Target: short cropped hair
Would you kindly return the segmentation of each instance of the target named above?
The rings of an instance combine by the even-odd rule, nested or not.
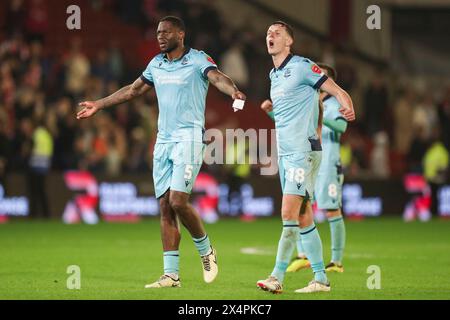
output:
[[[337,79],[337,73],[335,69],[331,66],[325,63],[320,62],[316,64],[322,69],[323,69],[327,70],[328,74],[328,76],[334,80],[335,82]]]
[[[290,37],[294,40],[294,32],[292,27],[287,23],[283,21],[279,20],[272,23],[271,25],[282,25],[286,30]]]
[[[169,22],[174,26],[184,32],[186,31],[186,29],[184,21],[182,19],[175,16],[167,16],[163,18],[158,22]]]

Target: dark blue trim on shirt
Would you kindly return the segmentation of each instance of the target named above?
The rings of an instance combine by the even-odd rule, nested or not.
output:
[[[154,83],[153,82],[149,80],[145,77],[142,75],[141,75],[140,79],[145,83],[150,86],[154,87]]]
[[[334,119],[335,120],[344,120],[346,122],[348,121],[343,117],[340,116]]]
[[[185,46],[185,49],[181,57],[180,57],[173,61],[177,61],[180,60],[190,52],[191,48],[187,46]],[[163,57],[165,60],[169,60],[167,54],[167,53],[163,55]]]
[[[183,54],[179,59],[185,58],[183,57],[186,56],[190,51],[191,49],[188,45],[187,47],[186,45],[185,50]]]
[[[320,88],[324,82],[328,79],[328,76],[324,75],[316,82],[316,84],[312,87],[317,90],[317,89],[321,89]]]
[[[323,98],[322,102],[324,102],[334,96],[331,96],[333,95],[328,94]]]
[[[206,68],[203,73],[204,78],[207,79],[207,75],[209,71],[213,70],[217,70],[217,67],[215,66],[210,66]]]
[[[288,63],[293,57],[294,55],[290,53],[285,59],[282,63],[278,68],[274,68],[273,70],[274,72],[277,71],[282,70]]]

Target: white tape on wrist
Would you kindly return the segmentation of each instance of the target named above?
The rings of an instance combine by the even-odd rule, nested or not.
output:
[[[232,106],[234,110],[234,112],[236,112],[240,110],[243,110],[245,102],[244,100],[236,99],[235,99]]]

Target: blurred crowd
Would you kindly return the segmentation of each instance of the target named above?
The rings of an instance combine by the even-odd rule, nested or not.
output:
[[[73,38],[64,55],[56,56],[45,53],[46,34],[49,30],[47,2],[42,0],[8,0],[6,20],[2,24],[2,40],[0,46],[0,180],[7,171],[35,171],[81,169],[110,174],[146,172],[151,168],[152,150],[156,136],[157,102],[153,93],[135,100],[119,108],[112,108],[87,121],[76,121],[75,116],[77,102],[101,98],[117,90],[138,74],[129,68],[119,45],[113,42],[109,48],[99,48],[95,56],[86,56],[81,38]],[[392,87],[388,81],[389,69],[376,69],[365,87],[357,86],[361,82],[351,61],[334,63],[333,48],[324,47],[321,54],[310,58],[335,64],[338,75],[338,83],[346,90],[361,97],[358,107],[359,117],[343,138],[342,159],[348,175],[356,177],[366,174],[382,178],[413,172],[428,172],[433,178],[448,179],[448,151],[450,147],[450,87],[437,97],[434,90],[423,90],[407,85]],[[188,30],[186,42],[189,46],[202,49],[212,56],[226,74],[230,75],[252,100],[258,103],[267,97],[269,90],[267,72],[272,66],[263,44],[265,34],[244,26],[239,30],[230,29],[210,2],[197,0],[131,0],[127,1],[107,0],[89,0],[91,10],[111,10],[122,22],[135,25],[150,43],[149,52],[158,52],[155,40],[157,20],[168,13],[184,18]]]

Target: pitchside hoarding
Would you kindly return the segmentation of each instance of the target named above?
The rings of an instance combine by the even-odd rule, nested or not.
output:
[[[100,219],[108,221],[136,221],[143,217],[155,216],[159,214],[158,202],[154,195],[152,179],[151,175],[124,175],[114,178],[94,175],[84,171],[71,171],[62,174],[52,173],[47,177],[46,188],[51,216],[62,219],[67,223],[74,223],[82,221],[89,223],[95,223]],[[205,221],[212,222],[227,216],[265,217],[278,214],[281,206],[281,193],[278,176],[255,176],[238,184],[220,180],[209,174],[202,172],[198,177],[192,193],[192,202]],[[409,206],[426,202],[428,196],[426,186],[416,179],[382,181],[368,180],[345,181],[343,191],[343,210],[346,216],[356,218],[403,214]],[[12,217],[26,217],[30,215],[30,207],[26,176],[22,174],[10,174],[0,186],[0,221]],[[440,215],[450,217],[450,185],[446,185],[438,190],[438,209]]]

